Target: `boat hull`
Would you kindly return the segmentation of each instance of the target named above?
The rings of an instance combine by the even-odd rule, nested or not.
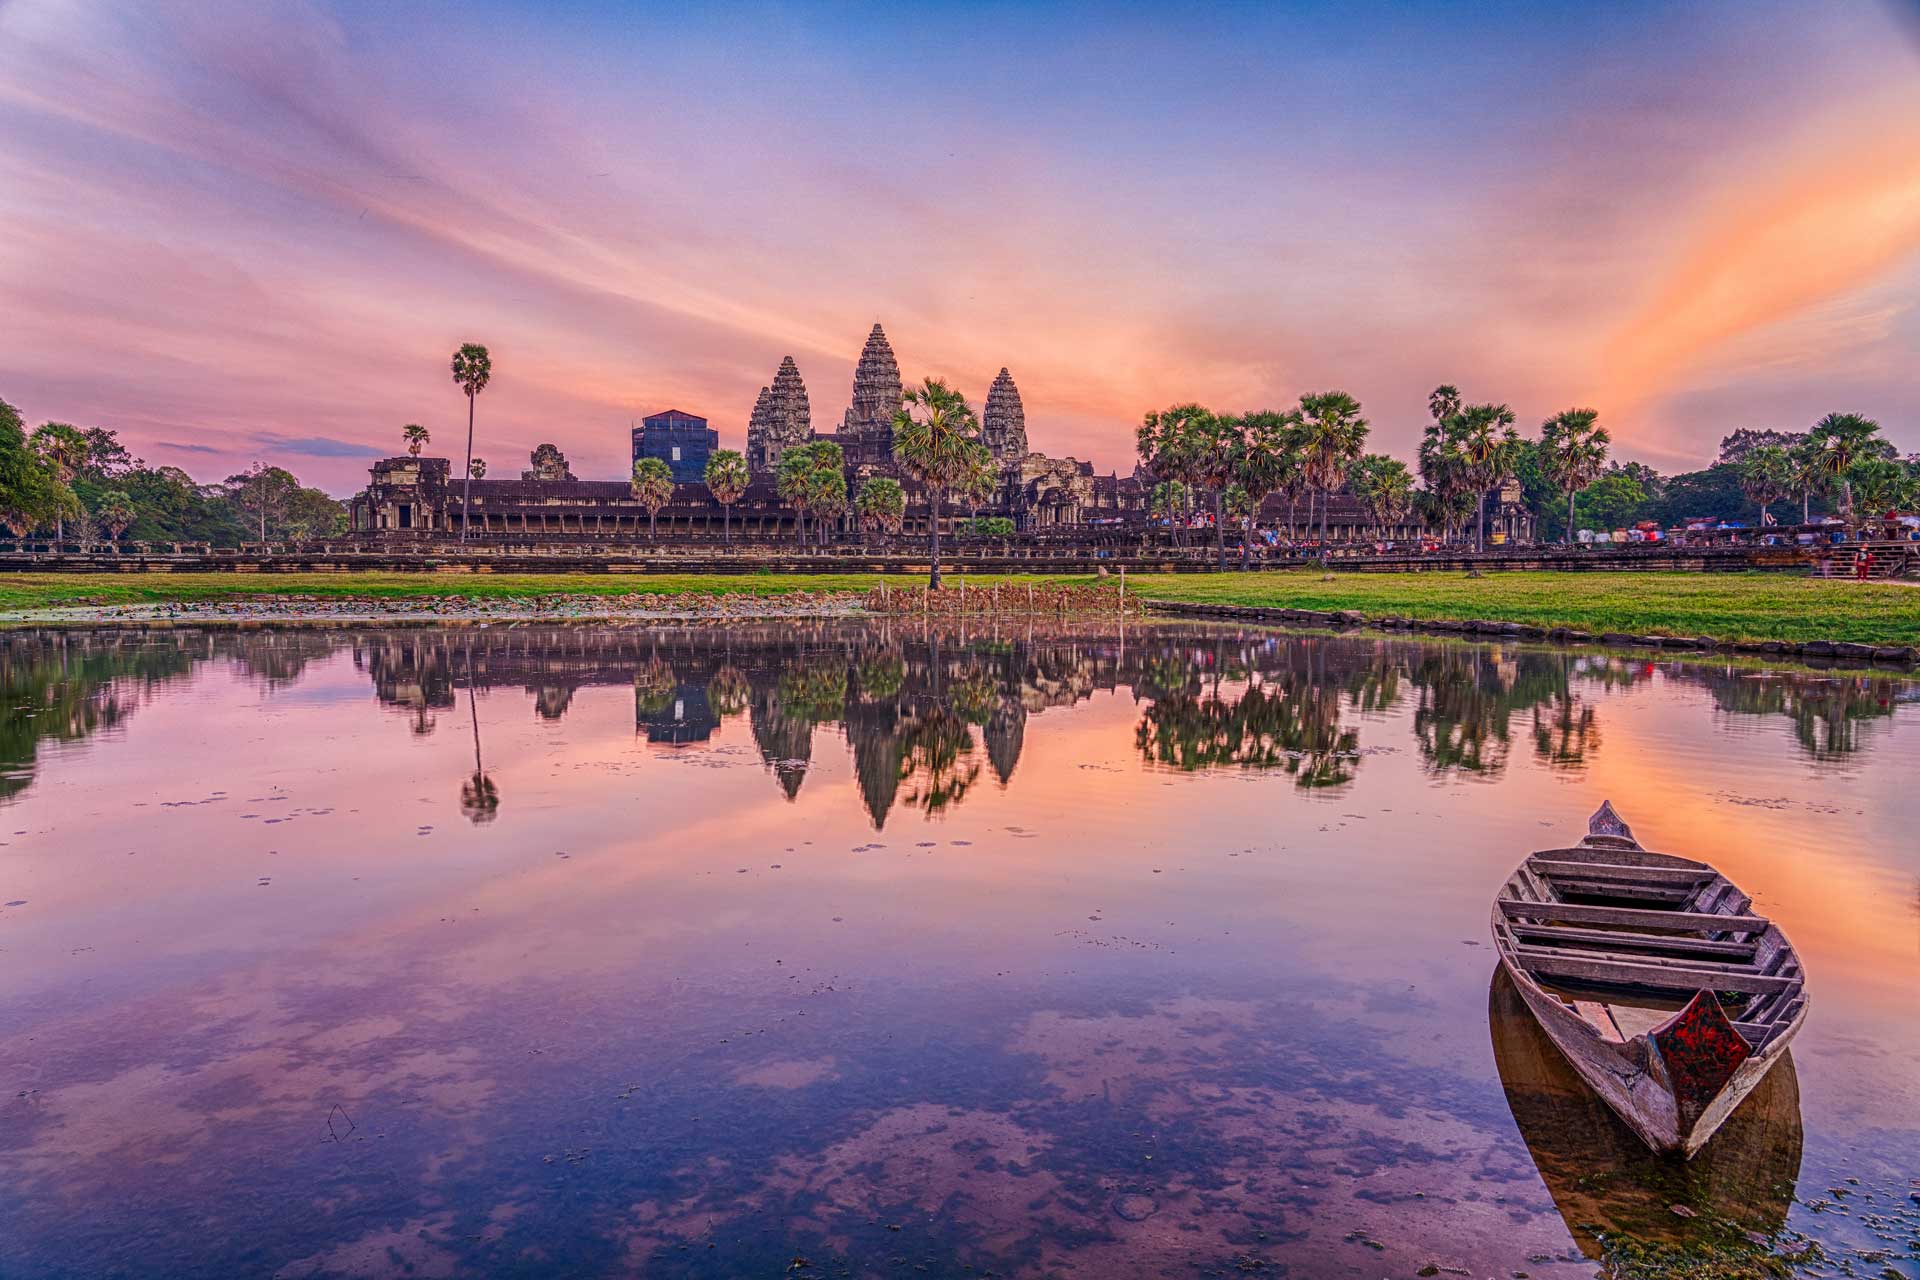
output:
[[[1799,1018],[1779,1030],[1760,1051],[1746,1058],[1707,1103],[1689,1118],[1643,1036],[1617,1043],[1605,1039],[1589,1024],[1544,989],[1504,952],[1500,960],[1533,1016],[1568,1063],[1607,1105],[1654,1150],[1692,1157],[1782,1058],[1800,1023]]]

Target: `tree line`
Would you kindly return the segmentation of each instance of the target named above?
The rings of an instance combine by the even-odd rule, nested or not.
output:
[[[249,540],[326,538],[346,531],[345,507],[320,489],[304,486],[286,469],[258,464],[216,483],[202,484],[177,467],[152,467],[130,453],[111,430],[50,421],[28,432],[17,408],[0,400],[0,523],[17,540],[46,532],[56,540],[107,538],[117,546],[123,538],[152,542],[198,542],[230,546]]]
[[[1328,541],[1328,501],[1343,491],[1383,530],[1416,513],[1451,540],[1485,546],[1488,499],[1514,480],[1542,538],[1570,543],[1577,528],[1610,530],[1650,519],[1665,528],[1689,519],[1768,521],[1772,504],[1794,498],[1804,524],[1819,510],[1835,510],[1852,522],[1920,506],[1920,455],[1902,460],[1874,420],[1855,414],[1829,413],[1805,432],[1739,430],[1723,440],[1720,460],[1704,470],[1665,477],[1642,463],[1610,460],[1611,437],[1592,408],[1568,408],[1542,421],[1537,438],[1525,438],[1515,429],[1516,415],[1506,403],[1469,403],[1456,386],[1444,383],[1432,392],[1414,470],[1396,458],[1364,448],[1371,429],[1358,400],[1344,391],[1305,394],[1295,407],[1223,415],[1193,402],[1146,414],[1136,433],[1137,453],[1155,482],[1149,496],[1150,513],[1168,520],[1181,541],[1195,511],[1210,507],[1217,560],[1224,567],[1226,525],[1241,525],[1243,564],[1250,554],[1251,532],[1262,504],[1276,494],[1287,502],[1290,529],[1304,502],[1309,530],[1318,512],[1320,542]]]

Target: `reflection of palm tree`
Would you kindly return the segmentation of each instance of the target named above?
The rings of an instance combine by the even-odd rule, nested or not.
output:
[[[900,779],[906,786],[905,803],[934,816],[959,803],[977,779],[981,768],[973,757],[974,744],[968,723],[945,706],[936,702],[910,716],[903,733]]]
[[[718,716],[724,718],[738,715],[746,709],[751,691],[749,681],[745,674],[731,664],[723,664],[716,671],[708,685],[707,690],[710,708]]]
[[[473,824],[480,825],[492,821],[497,815],[499,796],[496,785],[486,773],[483,765],[470,641],[466,650],[468,697],[475,752],[475,766],[472,776],[463,782],[461,790],[461,809]]]
[[[641,720],[661,714],[671,706],[677,678],[672,666],[655,655],[636,669],[634,677],[636,716]]]
[[[1459,771],[1497,776],[1504,771],[1510,749],[1510,703],[1505,699],[1498,666],[1489,661],[1487,652],[1477,647],[1441,646],[1423,656],[1412,676],[1421,693],[1414,719],[1415,735],[1430,772],[1437,774]]]
[[[1587,753],[1598,748],[1600,740],[1594,709],[1581,699],[1569,697],[1555,700],[1550,719],[1543,719],[1541,709],[1536,707],[1533,712],[1534,737],[1537,755],[1551,766],[1576,770],[1585,766]]]
[[[1894,714],[1900,681],[1876,676],[1813,676],[1788,672],[1762,673],[1702,665],[1683,665],[1672,668],[1669,678],[1706,684],[1719,710],[1732,714],[1787,718],[1802,749],[1816,761],[1838,760],[1856,753],[1865,747],[1862,730]]]
[[[1162,697],[1149,706],[1136,729],[1136,746],[1148,761],[1185,771],[1231,766],[1249,769],[1279,769],[1293,776],[1301,789],[1337,787],[1352,781],[1359,756],[1359,733],[1340,724],[1340,688],[1306,671],[1283,669],[1248,687],[1237,699],[1218,693]]]

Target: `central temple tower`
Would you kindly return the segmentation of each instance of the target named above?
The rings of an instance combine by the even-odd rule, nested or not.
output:
[[[856,366],[851,403],[844,416],[839,435],[843,444],[869,449],[890,459],[893,439],[893,416],[903,405],[903,385],[897,362],[881,324],[875,323]]]
[[[1023,406],[1019,392],[1007,368],[1003,367],[991,385],[984,404],[981,435],[982,441],[1000,464],[1018,463],[1027,456],[1029,449]]]

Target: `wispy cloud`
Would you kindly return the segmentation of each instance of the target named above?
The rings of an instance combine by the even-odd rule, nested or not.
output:
[[[288,454],[299,457],[322,458],[364,458],[381,456],[385,451],[373,445],[321,436],[294,437],[268,433],[258,433],[253,438],[254,443],[271,453]]]
[[[1856,406],[1854,369],[1878,370],[1869,409],[1891,424],[1920,421],[1920,376],[1899,326],[1817,324],[1917,270],[1917,59],[1886,10],[1648,12],[1603,22],[1545,6],[1495,22],[1454,9],[1384,21],[1334,8],[1279,17],[1248,9],[1183,27],[1134,13],[1084,29],[1037,6],[957,39],[986,75],[915,95],[859,69],[894,63],[914,24],[798,10],[756,24],[722,12],[558,23],[502,5],[482,41],[429,11],[298,0],[156,12],[135,3],[0,0],[0,393],[32,415],[113,426],[137,449],[174,449],[238,467],[267,451],[306,461],[313,480],[346,487],[414,421],[449,440],[466,422],[445,361],[462,340],[490,344],[496,380],[478,403],[478,451],[497,459],[553,439],[586,475],[624,472],[628,420],[672,402],[702,412],[737,447],[756,392],[786,353],[799,358],[820,424],[837,420],[867,326],[885,322],[908,377],[947,374],[977,402],[1002,364],[1021,384],[1035,446],[1125,470],[1139,413],[1184,398],[1250,408],[1340,384],[1363,398],[1381,446],[1411,452],[1428,387],[1447,380],[1513,403],[1528,420],[1591,398],[1627,451],[1697,462],[1776,385],[1783,415],[1824,397]],[[1150,63],[1194,91],[1146,107],[1120,72]],[[1453,66],[1448,93],[1409,92],[1408,67]],[[1276,80],[1248,48],[1289,47],[1299,73]],[[677,84],[631,79],[640,60],[678,68]],[[795,57],[821,69],[830,90],[790,74]]]

